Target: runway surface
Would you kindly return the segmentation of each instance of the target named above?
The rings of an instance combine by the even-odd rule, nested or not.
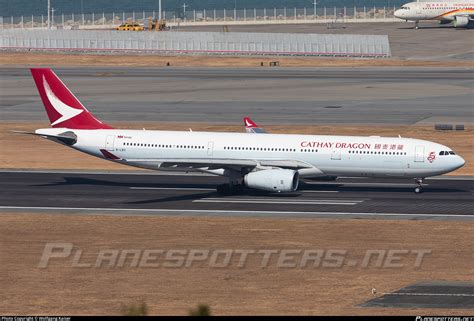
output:
[[[411,285],[391,293],[385,293],[381,296],[368,301],[360,305],[361,307],[406,308],[420,308],[465,309],[474,309],[474,282],[431,281],[429,282],[423,282]]]
[[[205,215],[230,216],[354,218],[413,219],[452,220],[474,220],[474,179],[448,178],[426,180],[423,194],[413,193],[414,183],[410,180],[386,180],[346,178],[331,182],[311,181],[302,182],[298,192],[287,194],[272,194],[250,190],[239,196],[220,196],[214,191],[217,185],[226,182],[223,178],[198,174],[169,174],[165,175],[76,173],[0,171],[0,212],[84,213],[101,213],[113,215]]]
[[[251,69],[207,68],[118,68],[55,68],[56,72],[86,106],[97,116],[107,122],[121,121],[132,122],[142,121],[226,123],[240,124],[243,116],[248,115],[263,124],[364,124],[370,125],[385,124],[390,125],[448,123],[474,123],[473,95],[474,73],[468,68],[320,68],[278,68],[258,67]],[[28,68],[0,68],[0,121],[47,121],[46,115]]]

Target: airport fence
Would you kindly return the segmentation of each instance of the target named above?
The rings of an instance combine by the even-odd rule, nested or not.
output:
[[[264,22],[304,22],[333,21],[337,22],[346,21],[393,21],[396,7],[313,7],[311,8],[285,8],[241,9],[223,10],[213,9],[170,11],[162,11],[162,18],[172,25],[191,23],[198,23],[203,24],[210,23],[214,24]],[[66,29],[86,27],[91,28],[112,27],[127,21],[134,21],[146,25],[149,19],[157,19],[159,15],[157,11],[139,12],[112,12],[63,14],[54,12],[51,16],[51,24],[52,28]],[[48,28],[48,18],[44,15],[8,17],[0,17],[0,28]]]
[[[109,30],[98,31],[90,30],[32,30],[6,29],[0,31],[0,50],[37,50],[106,52],[110,53],[128,51],[159,54],[178,54],[245,55],[279,55],[314,56],[371,57],[387,57],[391,55],[388,35],[346,35],[312,34],[270,33],[205,32],[182,32],[178,31],[162,32],[148,32],[134,33]]]

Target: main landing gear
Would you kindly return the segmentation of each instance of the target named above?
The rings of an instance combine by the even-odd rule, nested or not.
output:
[[[414,27],[417,31],[419,28],[419,24],[418,26],[419,22],[420,21],[416,21],[415,23],[415,27]]]
[[[416,178],[415,181],[417,185],[417,187],[415,187],[414,191],[417,195],[418,194],[423,192],[422,186],[423,180],[423,178]]]
[[[242,183],[230,182],[231,183],[223,184],[217,186],[216,190],[219,195],[232,195],[239,194],[243,193],[244,189],[244,185]]]
[[[247,172],[231,170],[225,170],[223,174],[228,179],[228,183],[217,186],[216,190],[218,195],[225,196],[231,195],[242,194],[245,189],[244,180],[244,176]]]

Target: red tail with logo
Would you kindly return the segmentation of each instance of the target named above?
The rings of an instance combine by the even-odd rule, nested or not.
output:
[[[51,69],[43,68],[32,68],[31,72],[34,79],[48,116],[52,127],[63,127],[73,129],[112,129],[112,127],[95,118],[79,101],[56,75]]]
[[[244,124],[246,128],[256,128],[259,126],[254,122],[248,117],[244,117]]]

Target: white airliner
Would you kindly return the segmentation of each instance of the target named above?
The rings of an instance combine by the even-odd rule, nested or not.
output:
[[[465,161],[448,147],[429,141],[397,137],[382,137],[291,135],[269,133],[253,135],[246,133],[181,131],[156,131],[115,129],[95,118],[79,101],[50,69],[31,69],[32,73],[50,121],[52,128],[38,129],[33,134],[55,141],[85,153],[107,160],[127,165],[154,170],[196,171],[229,177],[229,183],[218,187],[219,193],[229,193],[241,190],[244,186],[255,189],[276,192],[292,192],[297,190],[300,177],[354,176],[359,177],[390,177],[415,178],[417,185],[415,193],[421,192],[422,179],[429,176],[439,175],[453,171],[463,166]]]
[[[474,17],[474,0],[463,0],[459,1],[455,0],[449,0],[445,1],[428,1],[412,2],[405,4],[399,9],[395,11],[394,16],[407,21],[415,21],[415,28],[418,29],[418,22],[424,20],[438,20],[441,24],[452,23],[457,28],[469,27],[469,25],[473,23]]]

